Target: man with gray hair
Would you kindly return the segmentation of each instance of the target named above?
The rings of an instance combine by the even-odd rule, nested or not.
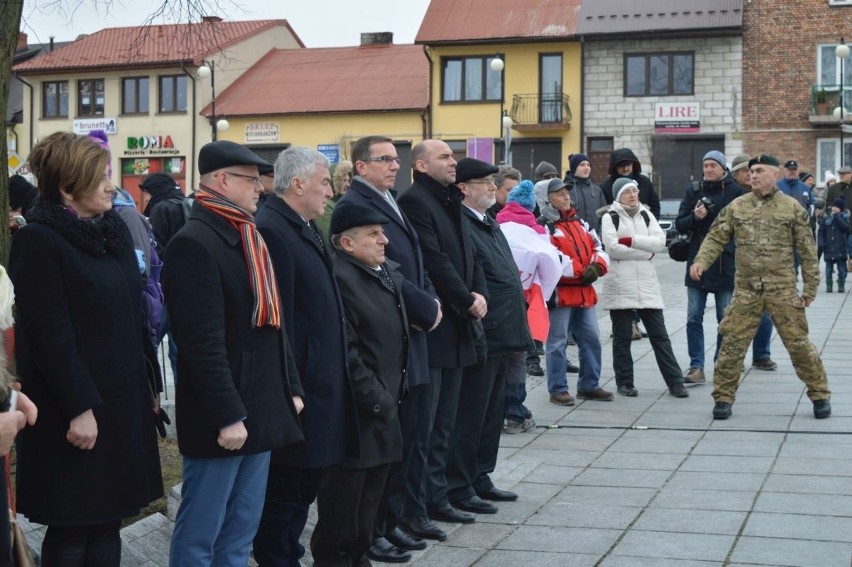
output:
[[[296,565],[305,551],[299,540],[307,520],[309,507],[316,497],[326,468],[358,454],[357,424],[353,396],[348,375],[343,308],[333,273],[328,244],[313,221],[323,213],[332,193],[328,159],[317,151],[303,147],[291,147],[281,153],[275,161],[273,192],[256,218],[257,225],[268,246],[275,270],[282,306],[282,319],[291,344],[304,392],[305,407],[300,416],[305,442],[273,452],[263,514],[254,543],[254,555],[260,565]]]

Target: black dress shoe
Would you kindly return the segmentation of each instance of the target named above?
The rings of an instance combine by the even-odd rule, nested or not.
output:
[[[406,551],[421,550],[427,547],[426,541],[418,537],[410,535],[398,527],[396,527],[385,535],[385,539],[398,548]]]
[[[405,563],[411,560],[411,554],[397,547],[384,538],[373,539],[373,543],[365,555],[369,558],[374,561],[389,563]]]
[[[432,520],[441,521],[449,523],[454,523],[469,524],[475,522],[475,517],[471,514],[457,510],[451,506],[448,506],[440,508],[434,508],[428,509],[428,515]]]
[[[716,402],[713,411],[713,418],[717,420],[724,420],[729,418],[732,414],[732,408],[730,403],[724,402]]]
[[[580,370],[579,366],[577,366],[573,364],[569,361],[567,361],[566,368],[566,373],[577,374]]]
[[[689,397],[689,393],[686,389],[683,384],[676,384],[670,387],[669,391],[672,396],[679,398],[684,398]]]
[[[617,392],[621,395],[628,397],[634,397],[638,396],[638,391],[635,387],[627,385],[622,385],[617,387]]]
[[[407,533],[416,537],[440,541],[445,541],[447,538],[447,534],[433,523],[428,517],[423,516],[400,518],[400,527]]]
[[[486,514],[497,514],[498,508],[492,504],[484,500],[478,496],[475,495],[461,500],[450,501],[455,508],[468,512]]]
[[[492,486],[491,488],[485,491],[477,491],[477,496],[485,500],[498,501],[516,501],[519,495],[513,492],[502,490]]]

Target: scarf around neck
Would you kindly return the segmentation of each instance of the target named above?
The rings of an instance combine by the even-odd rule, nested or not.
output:
[[[281,301],[274,270],[266,244],[256,227],[253,215],[246,210],[239,207],[220,193],[200,183],[195,195],[196,201],[206,209],[220,217],[240,233],[251,286],[255,300],[253,322],[255,327],[270,326],[281,328]]]
[[[42,224],[51,228],[70,242],[82,250],[92,255],[97,256],[107,253],[118,257],[130,238],[129,232],[124,222],[116,212],[112,210],[91,219],[81,219],[73,209],[48,200],[39,200],[27,217],[29,222]]]

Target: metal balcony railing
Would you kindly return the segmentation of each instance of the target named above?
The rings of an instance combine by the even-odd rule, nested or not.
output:
[[[560,93],[556,94],[517,94],[513,96],[510,115],[515,124],[520,126],[543,125],[565,125],[570,124],[572,117],[568,96]]]
[[[847,120],[852,113],[852,84],[844,84],[843,89],[844,96],[841,97],[841,90],[840,85],[816,84],[812,86],[811,97],[811,115],[822,116],[832,116],[835,109],[840,106],[842,98],[847,115]]]

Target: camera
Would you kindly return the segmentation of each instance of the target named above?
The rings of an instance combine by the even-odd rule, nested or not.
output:
[[[713,212],[714,206],[715,206],[711,199],[706,196],[704,196],[699,199],[700,202],[703,206],[708,212]]]

